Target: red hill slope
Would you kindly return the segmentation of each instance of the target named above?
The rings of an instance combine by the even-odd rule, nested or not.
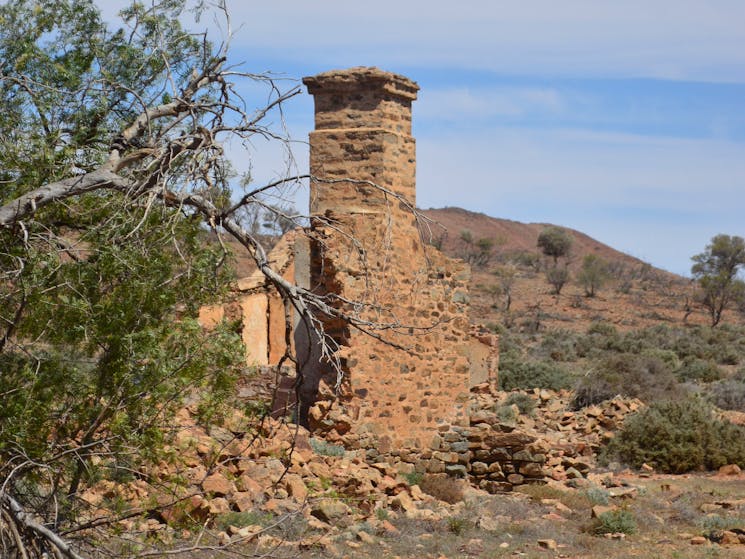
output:
[[[436,223],[430,225],[433,240],[448,256],[466,258],[469,251],[461,238],[462,231],[469,231],[474,240],[494,239],[494,251],[486,264],[474,264],[471,290],[473,323],[509,325],[523,330],[553,328],[584,330],[594,321],[607,321],[622,329],[639,328],[659,323],[680,324],[686,323],[707,324],[708,318],[704,310],[694,302],[694,286],[690,280],[653,267],[649,264],[614,249],[578,231],[566,228],[573,240],[569,264],[570,277],[559,296],[555,295],[545,276],[547,262],[536,246],[538,235],[550,224],[524,223],[491,217],[457,208],[425,209],[422,214]],[[588,297],[577,276],[586,254],[595,254],[609,264],[609,277],[593,297]],[[498,273],[513,275],[512,285],[506,285]],[[741,320],[734,310],[726,316],[729,321]]]

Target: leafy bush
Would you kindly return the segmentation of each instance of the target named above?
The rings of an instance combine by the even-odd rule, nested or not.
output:
[[[576,387],[572,407],[578,409],[590,405],[596,404],[619,395],[638,398],[647,401],[677,397],[681,392],[675,376],[665,363],[654,357],[632,354],[621,354],[608,357],[582,378]]]
[[[641,354],[645,356],[656,358],[665,363],[671,370],[676,371],[681,367],[681,362],[674,350],[658,348],[647,348],[642,350]]]
[[[423,478],[423,473],[414,471],[412,472],[405,473],[401,475],[403,476],[409,486],[420,485]]]
[[[544,388],[555,390],[568,389],[573,385],[573,379],[570,373],[564,368],[555,364],[532,361],[520,361],[516,359],[505,359],[500,363],[499,382],[501,390]]]
[[[606,489],[599,487],[589,487],[584,491],[585,495],[589,501],[593,504],[608,505],[609,499],[609,493]]]
[[[546,280],[554,289],[554,294],[559,295],[563,287],[569,280],[569,270],[565,267],[555,266],[546,270]]]
[[[722,371],[714,362],[697,358],[693,358],[685,360],[681,367],[676,372],[677,376],[683,381],[698,381],[708,383],[722,379]]]
[[[629,534],[635,533],[637,529],[637,525],[634,517],[632,513],[624,508],[611,511],[600,514],[596,519],[592,527],[592,532],[597,535],[618,533]]]
[[[539,348],[531,353],[537,358],[548,359],[559,362],[572,362],[576,361],[578,356],[576,348],[577,340],[577,334],[567,330],[555,330],[544,333]]]
[[[745,429],[717,418],[709,404],[700,398],[694,396],[678,401],[656,402],[640,412],[627,418],[623,428],[602,452],[602,460],[616,459],[637,468],[646,463],[663,472],[678,474],[700,469],[713,470],[731,462],[745,467]]]
[[[342,446],[329,443],[322,439],[310,438],[310,445],[316,454],[324,456],[333,456],[340,457],[345,455],[345,448]]]
[[[515,424],[517,418],[517,414],[512,406],[506,405],[501,405],[496,408],[495,412],[497,417],[502,424],[506,424],[510,425]]]
[[[733,378],[715,383],[711,385],[707,394],[707,399],[714,405],[723,410],[732,410],[745,412],[745,381],[739,380]]]
[[[462,516],[452,516],[447,519],[448,529],[451,532],[457,535],[461,535],[471,526],[471,522],[466,518]]]
[[[526,393],[517,392],[509,395],[505,402],[505,404],[509,406],[516,405],[522,415],[530,415],[534,410],[536,406],[536,400]]]

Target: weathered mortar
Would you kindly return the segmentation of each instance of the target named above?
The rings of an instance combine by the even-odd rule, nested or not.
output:
[[[428,446],[433,430],[450,425],[467,425],[470,366],[465,346],[472,344],[466,312],[469,266],[449,259],[422,242],[415,214],[415,142],[411,135],[411,105],[419,86],[406,78],[372,68],[355,68],[344,71],[334,71],[303,79],[316,102],[316,129],[310,136],[311,222],[314,241],[311,250],[311,287],[319,293],[335,298],[339,306],[391,343],[386,344],[338,320],[326,319],[326,330],[339,346],[345,376],[341,401],[350,420],[341,430],[371,434],[399,443]],[[304,371],[312,387],[334,384],[337,373],[325,365]],[[322,403],[311,412],[311,419],[322,420],[327,407]],[[364,303],[356,306],[345,304],[341,300]],[[315,397],[308,390],[304,398]]]

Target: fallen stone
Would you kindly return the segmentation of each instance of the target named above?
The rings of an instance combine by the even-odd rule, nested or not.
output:
[[[558,546],[556,541],[552,539],[542,539],[537,541],[538,545],[542,548],[551,550],[555,550],[559,547]]]
[[[591,518],[598,518],[603,514],[611,512],[618,508],[614,506],[598,505],[594,505],[591,510]]]
[[[719,475],[728,476],[735,476],[741,474],[741,468],[736,464],[729,464],[720,467],[718,471]]]
[[[236,488],[233,483],[226,478],[221,472],[215,472],[203,480],[202,484],[202,488],[205,493],[211,494],[219,497],[223,497],[234,492]]]
[[[285,479],[285,486],[289,496],[299,502],[303,502],[306,500],[308,493],[307,487],[300,476],[295,474],[288,474]]]
[[[740,545],[740,540],[739,535],[732,531],[726,530],[721,533],[721,538],[718,543],[721,545]]]
[[[367,532],[362,530],[356,533],[356,537],[362,542],[371,545],[377,544],[376,538]]]
[[[402,492],[392,498],[390,502],[391,506],[395,509],[401,510],[405,512],[408,512],[416,510],[416,506],[411,498],[408,493]]]
[[[210,514],[216,515],[225,514],[230,512],[230,505],[228,501],[223,497],[217,497],[208,501],[209,510]]]
[[[311,515],[326,523],[333,524],[337,522],[351,513],[351,509],[346,504],[339,500],[335,499],[322,499],[314,504],[311,510]]]
[[[482,530],[486,530],[488,532],[496,532],[499,528],[499,523],[495,517],[491,516],[480,516],[476,522],[476,527]]]

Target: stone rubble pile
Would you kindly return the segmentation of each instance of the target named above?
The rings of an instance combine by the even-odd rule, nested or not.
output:
[[[340,413],[325,413],[327,439],[312,436],[304,427],[269,418],[255,426],[238,412],[221,427],[212,427],[209,432],[196,422],[196,409],[182,409],[177,419],[179,429],[169,449],[179,460],[161,464],[148,473],[151,483],[139,479],[126,483],[101,482],[81,496],[91,506],[91,519],[105,515],[113,502],[125,503],[151,512],[132,516],[120,522],[123,531],[167,543],[208,526],[219,545],[251,543],[265,549],[282,547],[293,553],[303,549],[320,548],[334,556],[339,545],[353,549],[362,545],[379,546],[398,533],[395,523],[401,518],[435,523],[463,516],[467,501],[476,502],[492,493],[505,493],[525,484],[546,484],[566,490],[571,487],[603,492],[612,503],[592,507],[594,517],[624,507],[623,500],[635,498],[637,489],[614,474],[593,472],[593,454],[603,440],[609,439],[628,414],[640,408],[640,401],[618,398],[579,411],[569,410],[571,394],[540,390],[520,392],[523,403],[529,398],[535,405],[535,413],[520,414],[507,403],[512,393],[494,394],[485,389],[473,395],[480,409],[472,410],[470,426],[443,426],[427,448],[392,448],[389,439],[369,433],[355,434],[344,427],[351,419]],[[723,545],[741,545],[745,539],[743,533],[719,530],[706,535],[708,539],[690,535],[690,544],[713,542]],[[561,522],[576,513],[556,499],[540,499],[549,511],[540,518]],[[702,505],[702,512],[714,515],[744,507],[743,502],[724,501]],[[300,519],[305,528],[294,535],[279,534],[266,525],[270,517],[274,526]],[[427,480],[438,480],[457,494],[455,503],[424,485]],[[474,524],[483,530],[496,529],[509,519],[480,516]],[[500,497],[528,499],[529,488]],[[719,475],[739,475],[739,468],[728,466]],[[164,489],[174,477],[185,481],[168,491]],[[541,540],[538,545],[550,550],[552,540]]]

